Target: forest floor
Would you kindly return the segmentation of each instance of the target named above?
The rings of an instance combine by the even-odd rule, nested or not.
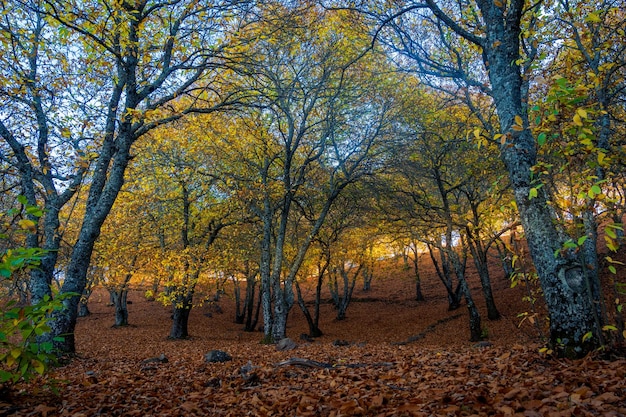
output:
[[[96,291],[90,300],[91,315],[80,319],[76,331],[78,357],[53,372],[58,395],[36,382],[15,387],[8,397],[0,400],[0,415],[13,416],[350,416],[607,416],[626,416],[626,359],[605,360],[596,355],[580,360],[557,359],[538,353],[542,343],[535,326],[518,315],[531,311],[531,305],[521,299],[528,293],[522,285],[511,289],[508,281],[495,274],[492,279],[497,304],[503,318],[488,322],[477,276],[470,273],[471,288],[482,315],[487,343],[469,343],[467,307],[449,312],[444,287],[430,268],[422,268],[425,302],[416,302],[412,273],[397,262],[378,269],[370,291],[355,289],[354,299],[347,311],[347,320],[336,321],[332,304],[322,304],[320,327],[325,334],[311,343],[299,338],[309,330],[297,304],[292,310],[287,332],[299,346],[290,351],[278,351],[274,345],[261,345],[262,332],[243,332],[242,325],[234,324],[235,306],[227,291],[218,303],[192,309],[190,321],[190,340],[168,341],[171,309],[145,299],[141,290],[130,292],[129,327],[113,329],[114,313],[105,290]],[[203,355],[217,348],[231,355],[233,360],[223,363],[206,363]],[[164,354],[168,362],[145,360]]]

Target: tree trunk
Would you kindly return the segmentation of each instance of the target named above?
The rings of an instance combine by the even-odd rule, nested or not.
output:
[[[452,285],[452,278],[450,274],[449,266],[441,269],[433,251],[432,245],[427,244],[430,256],[437,273],[437,275],[446,288],[449,306],[447,310],[452,311],[458,309],[460,306],[460,287],[457,286],[456,290],[453,290]],[[443,264],[447,265],[446,255],[443,250],[439,249],[439,253]]]
[[[306,305],[298,281],[295,282],[296,290],[297,294],[298,304],[306,319],[309,329],[309,337],[321,337],[323,334],[315,322]]]
[[[87,300],[81,299],[79,306],[78,317],[86,317],[90,315],[91,313],[88,307],[88,303]]]
[[[276,342],[272,338],[272,329],[273,325],[272,306],[271,259],[272,227],[273,213],[272,209],[270,199],[268,197],[264,198],[263,218],[263,225],[259,271],[261,279],[261,293],[263,317],[264,322],[263,324],[264,336],[263,343],[272,343]]]
[[[110,291],[111,296],[112,296],[115,309],[115,322],[114,327],[121,327],[129,325],[128,320],[127,298],[128,290],[124,288],[120,289],[114,289]]]
[[[370,290],[371,288],[371,283],[373,279],[373,265],[368,264],[370,264],[369,260],[367,265],[364,266],[363,271],[363,291],[365,292]]]
[[[469,317],[470,337],[470,341],[475,342],[479,341],[483,338],[481,322],[481,318],[477,308],[476,308],[467,283],[464,276],[461,282],[462,291],[465,297],[468,309]]]
[[[363,267],[360,263],[351,279],[349,275],[351,271],[352,267],[346,271],[345,264],[344,264],[339,267],[339,271],[342,279],[343,285],[343,295],[340,297],[337,312],[336,320],[344,320],[346,317],[346,312],[351,300],[353,292],[356,282],[357,278]]]
[[[233,276],[234,295],[236,311],[235,312],[235,324],[243,324],[245,320],[246,311],[245,304],[242,309],[241,296],[241,289],[239,280]]]
[[[292,306],[288,304],[285,294],[283,296],[283,289],[279,287],[280,283],[274,286],[273,297],[273,323],[271,331],[272,340],[276,342],[286,338],[286,332],[288,315]]]
[[[332,268],[329,274],[328,286],[332,301],[335,308],[339,308],[340,299],[339,295],[338,278],[338,272],[337,268]]]
[[[514,0],[507,9],[496,6],[496,2],[478,2],[485,21],[486,38],[483,43],[483,56],[491,84],[494,101],[505,141],[501,147],[501,155],[507,169],[532,258],[540,280],[549,314],[551,344],[566,356],[582,356],[597,347],[600,330],[595,327],[595,312],[586,283],[586,275],[574,252],[562,249],[567,238],[558,226],[544,187],[535,188],[531,172],[537,161],[535,139],[529,129],[528,118],[523,96],[524,84],[519,67],[521,30],[521,20],[525,4],[523,0]],[[588,333],[596,335],[583,342],[583,337]],[[531,188],[537,193],[536,197],[531,198]],[[516,119],[521,119],[522,126],[517,127]]]
[[[256,309],[254,314],[254,318],[251,314],[248,314],[248,317],[244,331],[254,331],[256,327],[259,320],[260,312],[262,304],[262,293],[260,290],[258,294],[259,294]],[[250,306],[252,307],[252,303]]]
[[[421,279],[419,267],[419,254],[417,249],[417,245],[413,243],[412,248],[413,255],[412,260],[414,271],[415,293],[415,300],[419,302],[426,301],[422,291],[421,284]]]
[[[458,255],[453,248],[445,247],[454,269],[458,282],[460,293],[465,298],[467,305],[469,316],[470,337],[470,341],[475,342],[481,340],[482,336],[481,317],[475,304],[465,277],[465,270],[466,266],[465,264],[466,258],[461,262]]]
[[[169,339],[185,339],[189,337],[188,326],[189,317],[192,307],[193,294],[185,294],[176,297],[172,319],[173,319],[169,337]]]
[[[604,325],[607,317],[604,301],[604,296],[599,278],[599,272],[600,268],[597,251],[598,229],[593,207],[589,207],[582,213],[584,234],[587,238],[582,246],[583,267],[586,277],[587,284],[591,298],[590,302],[595,306],[595,317],[597,329],[601,329]]]
[[[254,310],[255,289],[256,285],[256,275],[247,274],[246,290],[245,301],[245,307],[244,305],[245,313],[245,322],[244,331],[253,331],[257,324],[260,305],[262,301],[260,297],[257,305],[256,314],[257,319],[255,320],[253,316]]]
[[[509,281],[513,276],[514,273],[513,260],[514,253],[507,247],[505,243],[500,240],[502,239],[496,239],[494,243],[498,252],[498,255],[501,262],[504,273],[504,278]]]
[[[157,296],[159,292],[161,278],[160,278],[159,274],[156,274],[152,281],[150,293],[152,294],[148,297],[147,296],[147,301],[155,301]]]
[[[487,310],[489,320],[498,320],[501,316],[495,304],[490,278],[488,266],[487,251],[482,243],[476,235],[472,234],[470,229],[467,226],[468,244],[472,253],[472,257],[479,276]]]

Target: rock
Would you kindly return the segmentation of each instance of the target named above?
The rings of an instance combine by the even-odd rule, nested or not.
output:
[[[240,371],[242,375],[245,378],[255,367],[250,360],[249,360],[246,365],[242,366],[240,369]]]
[[[474,348],[484,348],[493,346],[493,344],[491,342],[487,341],[481,341],[473,345]]]
[[[157,357],[146,359],[143,362],[142,360],[142,364],[155,363],[166,363],[169,361],[167,357],[163,353],[158,357]]]
[[[227,353],[223,351],[219,350],[212,350],[204,355],[205,362],[213,363],[217,363],[226,362],[232,360],[232,357]]]
[[[348,341],[344,340],[339,340],[339,339],[334,341],[331,343],[335,346],[349,346],[352,344]]]
[[[281,351],[294,350],[297,346],[297,345],[292,339],[288,338],[284,338],[279,341],[276,345],[276,350]]]
[[[300,335],[300,339],[306,342],[312,343],[314,340],[312,337],[305,333],[303,333]]]

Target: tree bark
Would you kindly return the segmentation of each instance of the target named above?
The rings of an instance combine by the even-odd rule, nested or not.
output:
[[[90,315],[91,313],[89,309],[87,300],[85,300],[81,299],[79,306],[78,317],[86,317]]]

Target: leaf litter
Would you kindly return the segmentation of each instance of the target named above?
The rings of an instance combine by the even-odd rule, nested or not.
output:
[[[262,332],[244,332],[234,321],[234,302],[226,297],[220,303],[223,313],[208,317],[202,313],[209,306],[194,308],[190,320],[190,340],[167,341],[170,309],[144,299],[140,290],[131,292],[129,309],[131,326],[113,329],[113,309],[106,306],[107,294],[99,290],[91,300],[92,315],[80,320],[77,329],[77,357],[53,373],[58,393],[36,383],[20,385],[0,399],[0,415],[9,416],[323,416],[335,417],[346,416],[626,416],[626,360],[620,359],[609,361],[594,356],[579,360],[554,359],[541,354],[533,328],[516,317],[528,307],[521,301],[523,289],[510,289],[505,280],[494,280],[496,298],[504,319],[486,323],[490,342],[478,345],[468,342],[466,310],[447,311],[447,302],[435,278],[425,279],[423,288],[428,301],[422,304],[411,300],[412,281],[399,273],[375,280],[373,290],[355,295],[363,298],[349,306],[347,320],[335,321],[331,304],[322,304],[322,337],[308,343],[296,338],[308,329],[296,306],[290,316],[288,335],[299,343],[295,350],[279,352],[273,346],[260,344]],[[203,355],[214,348],[228,352],[234,359],[223,363],[205,363]],[[480,304],[479,289],[476,277],[470,281]]]

